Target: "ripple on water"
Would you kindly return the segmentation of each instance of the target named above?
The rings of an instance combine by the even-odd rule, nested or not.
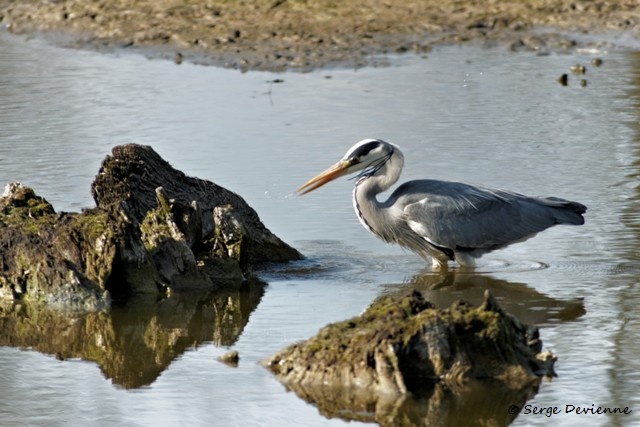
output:
[[[563,272],[568,275],[577,276],[609,276],[613,275],[617,276],[621,274],[630,273],[635,275],[640,274],[640,268],[637,264],[622,262],[611,262],[611,260],[599,262],[587,261],[562,261],[554,263],[549,267],[560,272]]]
[[[371,273],[388,273],[394,271],[404,274],[415,274],[433,272],[420,258],[411,253],[388,254],[362,250],[338,240],[296,241],[296,247],[306,255],[305,259],[291,263],[267,265],[260,272],[261,276],[267,280],[300,279],[310,278],[315,279],[323,279],[340,276],[359,274],[367,276]],[[481,258],[477,260],[477,266],[471,269],[462,267],[450,262],[449,271],[458,274],[482,274],[523,273],[544,270],[552,270],[556,272],[565,272],[569,275],[588,276],[604,276],[614,274],[640,274],[640,267],[633,263],[619,263],[569,260],[548,262],[526,259]]]
[[[296,241],[295,246],[305,255],[305,259],[284,264],[271,264],[264,267],[259,273],[263,279],[270,280],[339,279],[349,281],[366,281],[391,279],[389,276],[397,276],[399,281],[406,274],[420,271],[423,262],[420,258],[402,253],[393,255],[377,253],[360,249],[337,240]]]
[[[533,271],[546,269],[550,267],[549,264],[540,261],[524,260],[511,261],[499,259],[492,259],[488,260],[481,260],[478,263],[476,268],[467,271],[474,273],[472,274],[483,273],[489,274],[494,273],[507,272],[512,273]],[[464,273],[466,269],[459,269],[460,273]]]

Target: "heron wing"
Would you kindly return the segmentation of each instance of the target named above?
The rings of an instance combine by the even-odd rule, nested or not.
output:
[[[545,203],[545,199],[534,198],[511,192],[453,182],[430,180],[410,181],[402,186],[389,198],[403,206],[404,218],[411,229],[434,245],[455,250],[493,250],[528,238],[557,223],[552,207]]]

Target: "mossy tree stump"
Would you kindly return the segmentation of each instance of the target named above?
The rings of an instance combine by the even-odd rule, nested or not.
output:
[[[133,144],[114,147],[112,156],[107,156],[92,186],[92,191],[97,207],[77,213],[56,213],[52,205],[29,188],[17,183],[8,184],[0,202],[0,300],[31,300],[60,305],[67,308],[90,310],[108,306],[111,296],[122,297],[137,293],[158,293],[191,289],[214,289],[230,285],[238,285],[249,276],[256,265],[263,262],[281,262],[303,258],[299,252],[282,241],[265,227],[254,210],[239,196],[209,181],[190,177],[173,168],[150,147]]]
[[[542,353],[537,328],[525,325],[503,311],[492,296],[486,291],[484,302],[475,308],[464,302],[458,302],[446,310],[438,309],[424,299],[419,292],[403,297],[382,297],[373,303],[362,315],[324,327],[312,338],[284,349],[263,362],[282,382],[307,389],[315,387],[339,387],[357,389],[379,394],[402,395],[422,387],[428,382],[462,383],[467,379],[489,379],[501,381],[513,388],[518,388],[539,380],[544,376],[552,376],[555,358],[549,353]]]

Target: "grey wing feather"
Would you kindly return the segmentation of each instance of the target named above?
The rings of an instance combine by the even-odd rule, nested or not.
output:
[[[529,197],[516,193],[453,182],[430,180],[421,180],[404,183],[390,198],[404,206],[405,220],[412,229],[433,244],[454,250],[484,252],[499,248],[531,237],[537,233],[556,224],[582,224],[584,220],[581,215],[587,210],[583,205],[558,198],[543,198]]]

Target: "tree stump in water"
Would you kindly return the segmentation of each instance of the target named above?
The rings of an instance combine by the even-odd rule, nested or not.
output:
[[[98,207],[77,213],[57,213],[45,199],[36,195],[33,190],[18,183],[9,184],[0,200],[0,298],[10,300],[25,299],[57,304],[67,308],[95,309],[109,305],[109,295],[124,296],[136,293],[153,293],[191,289],[214,289],[231,284],[239,285],[257,263],[302,259],[302,255],[273,234],[263,225],[255,211],[239,196],[211,182],[190,177],[173,168],[150,147],[131,144],[115,147],[111,156],[106,157],[91,189]]]
[[[324,327],[312,338],[284,349],[263,362],[282,382],[297,390],[303,389],[307,395],[322,394],[323,388],[337,387],[383,395],[403,395],[424,387],[425,383],[443,382],[449,384],[463,383],[467,379],[491,379],[503,382],[511,388],[521,388],[546,376],[552,376],[555,357],[549,353],[541,353],[542,344],[538,337],[538,328],[525,325],[503,311],[489,293],[485,292],[484,302],[476,308],[459,301],[446,310],[438,309],[424,299],[418,291],[404,297],[380,297],[362,315]]]
[[[167,197],[173,201],[172,207],[176,222],[189,242],[205,242],[215,234],[213,212],[215,207],[228,206],[240,220],[243,228],[246,247],[247,264],[284,261],[301,258],[300,253],[282,241],[265,227],[258,215],[240,196],[209,181],[187,176],[182,172],[173,168],[170,164],[159,156],[151,147],[134,144],[129,144],[114,147],[112,156],[107,156],[91,188],[93,197],[98,207],[118,205],[122,202],[126,203],[132,216],[140,223],[148,213],[157,207],[156,188],[162,187]],[[194,217],[196,209],[201,212],[201,226],[197,226],[197,221]]]

